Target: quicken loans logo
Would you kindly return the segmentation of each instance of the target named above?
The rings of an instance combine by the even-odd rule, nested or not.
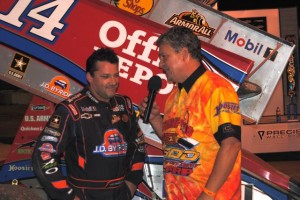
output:
[[[273,49],[269,48],[271,47],[264,48],[264,45],[260,43],[254,41],[250,39],[245,39],[241,37],[240,38],[238,33],[234,33],[230,30],[228,30],[227,34],[226,34],[224,39],[238,46],[239,47],[244,49],[257,55],[261,55],[265,58],[269,56],[272,52],[273,54],[269,59],[269,60],[274,61],[276,57],[278,52],[273,52]],[[267,49],[265,50],[263,52],[263,49]]]

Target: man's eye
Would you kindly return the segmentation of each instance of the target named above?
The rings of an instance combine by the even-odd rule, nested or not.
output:
[[[107,75],[102,75],[101,78],[106,79],[110,77]]]

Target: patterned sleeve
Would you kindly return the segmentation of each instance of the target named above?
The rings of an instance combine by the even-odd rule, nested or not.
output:
[[[241,117],[239,104],[239,100],[237,95],[233,88],[220,87],[214,90],[210,99],[209,107],[206,108],[211,117],[209,117],[210,121],[211,127],[215,137],[219,144],[221,144],[221,141],[229,137],[234,137],[241,140]]]
[[[51,198],[56,199],[74,199],[74,195],[71,188],[67,185],[66,178],[62,172],[60,165],[62,154],[64,151],[67,144],[67,141],[71,141],[70,136],[71,138],[70,129],[71,131],[70,121],[72,120],[70,116],[64,107],[60,106],[56,110],[51,117],[47,123],[44,129],[41,133],[37,141],[32,157],[32,165],[35,173],[40,183],[44,188],[46,192]]]

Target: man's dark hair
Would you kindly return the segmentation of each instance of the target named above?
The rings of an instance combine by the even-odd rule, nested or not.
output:
[[[109,62],[113,64],[117,64],[119,63],[119,59],[117,55],[112,49],[105,47],[94,51],[88,58],[86,62],[86,72],[89,72],[93,77],[94,72],[98,69],[96,69],[96,65],[97,61],[105,61]]]
[[[201,62],[201,42],[198,38],[193,32],[192,30],[186,27],[180,26],[176,26],[171,28],[166,32],[160,35],[156,43],[159,46],[163,44],[167,44],[171,46],[176,52],[179,52],[182,48],[186,47],[193,58],[197,59]]]

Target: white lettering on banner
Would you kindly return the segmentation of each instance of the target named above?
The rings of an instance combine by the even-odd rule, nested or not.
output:
[[[26,126],[21,126],[20,129],[20,131],[42,131],[43,129],[43,127],[36,127],[28,126],[24,127]]]
[[[37,121],[46,122],[49,120],[50,116],[51,115],[39,115],[35,116],[31,115],[25,115],[24,117],[24,121],[29,122],[33,122]]]
[[[17,1],[17,2],[11,10],[7,15],[1,14],[0,15],[0,20],[1,20],[12,25],[17,27],[21,27],[23,24],[24,23],[19,20],[20,18],[20,17],[23,13],[27,7],[31,2],[31,0],[24,0],[20,1]]]
[[[9,170],[7,171],[33,171],[33,167],[31,166],[25,166],[27,165],[23,166],[11,165],[9,165]]]
[[[130,78],[130,80],[138,84],[139,84],[143,83],[140,81],[141,79],[145,80],[149,80],[153,75],[153,72],[148,68],[139,64],[136,64],[137,69],[135,74],[133,78]],[[144,73],[145,72],[147,73]]]
[[[139,85],[148,80],[153,76],[153,72],[147,63],[153,67],[158,67],[159,61],[159,57],[155,55],[155,59],[150,57],[151,54],[158,55],[158,48],[155,43],[158,37],[155,33],[150,37],[148,32],[141,30],[134,30],[133,33],[129,34],[126,26],[120,22],[113,20],[107,21],[99,28],[99,37],[101,42],[105,45],[112,48],[121,48],[121,52],[129,56],[129,57],[122,55],[125,59],[120,56],[120,75],[121,77]],[[52,42],[57,38],[58,30],[63,30],[65,25],[64,23],[64,19],[69,12],[71,8],[77,1],[73,0],[55,1],[48,2],[37,4],[32,4],[33,0],[23,0],[17,2],[11,6],[10,10],[6,13],[0,13],[0,22],[3,21],[15,27],[22,28],[28,23],[30,27],[27,31],[33,35]],[[47,83],[43,83],[42,87],[62,97],[69,97],[71,94]],[[173,87],[173,83],[168,83],[165,75],[163,73],[158,74],[165,82],[164,87],[158,92],[161,94],[169,94]],[[114,40],[108,38],[108,32],[116,29],[119,33]],[[147,64],[137,63],[134,60],[139,60],[144,62]],[[130,71],[135,71],[134,75],[129,77]],[[34,19],[34,25],[29,24]],[[125,44],[126,42],[127,46],[121,46]],[[95,45],[95,49],[99,49]]]
[[[128,74],[127,73],[123,73],[123,69],[126,72],[128,72],[130,66],[131,67],[133,63],[133,61],[127,59],[119,56],[119,61],[120,75],[119,73],[120,77],[121,77],[125,79],[126,79],[128,78]]]
[[[100,39],[103,43],[105,45],[112,48],[117,48],[121,46],[126,40],[127,33],[126,29],[121,23],[114,21],[109,21],[105,23],[104,23],[100,29],[99,33],[99,37]],[[119,29],[119,37],[114,41],[112,41],[107,38],[108,34],[108,31],[112,28],[117,28],[118,31]]]
[[[48,40],[52,41],[57,37],[51,33],[56,29],[62,30],[65,25],[61,22],[64,16],[68,11],[73,4],[74,4],[75,0],[54,1],[38,6],[34,5],[35,7],[31,9],[26,8],[29,6],[32,6],[32,0],[21,0],[16,2],[16,3],[13,7],[8,14],[4,15],[5,14],[0,14],[0,20],[10,24],[17,27],[20,27],[25,23],[19,19],[23,16],[25,11],[29,10],[27,16],[35,20],[40,23],[35,24],[29,31],[31,33],[38,36]],[[51,10],[52,8],[52,13],[46,16],[42,15],[43,11],[47,11]]]
[[[135,30],[130,36],[127,32],[126,27],[122,23],[115,21],[106,21],[101,27],[99,31],[99,38],[102,43],[106,46],[113,48],[120,48],[127,40],[129,41],[128,46],[123,48],[122,51],[125,54],[131,57],[136,57],[140,60],[150,64],[154,66],[154,67],[158,67],[159,59],[157,55],[157,60],[150,60],[150,54],[154,51],[158,54],[158,47],[154,44],[159,36],[151,36],[146,40],[142,40],[147,36],[147,32],[140,30]],[[149,80],[153,75],[152,70],[148,67],[138,63],[134,63],[130,59],[119,56],[120,62],[120,77],[127,79],[141,86],[143,80]],[[167,82],[166,87],[161,89],[159,92],[161,94],[167,94],[171,91],[173,87],[173,83],[168,83],[165,74],[162,73],[157,75]],[[117,38],[113,41],[108,39],[108,32],[112,29],[117,29],[119,33]],[[140,45],[144,47],[144,50],[140,52],[142,53],[137,55],[136,48],[137,45]],[[134,66],[136,71],[133,77],[128,77],[129,70],[134,68]],[[95,46],[94,51],[100,47]]]

